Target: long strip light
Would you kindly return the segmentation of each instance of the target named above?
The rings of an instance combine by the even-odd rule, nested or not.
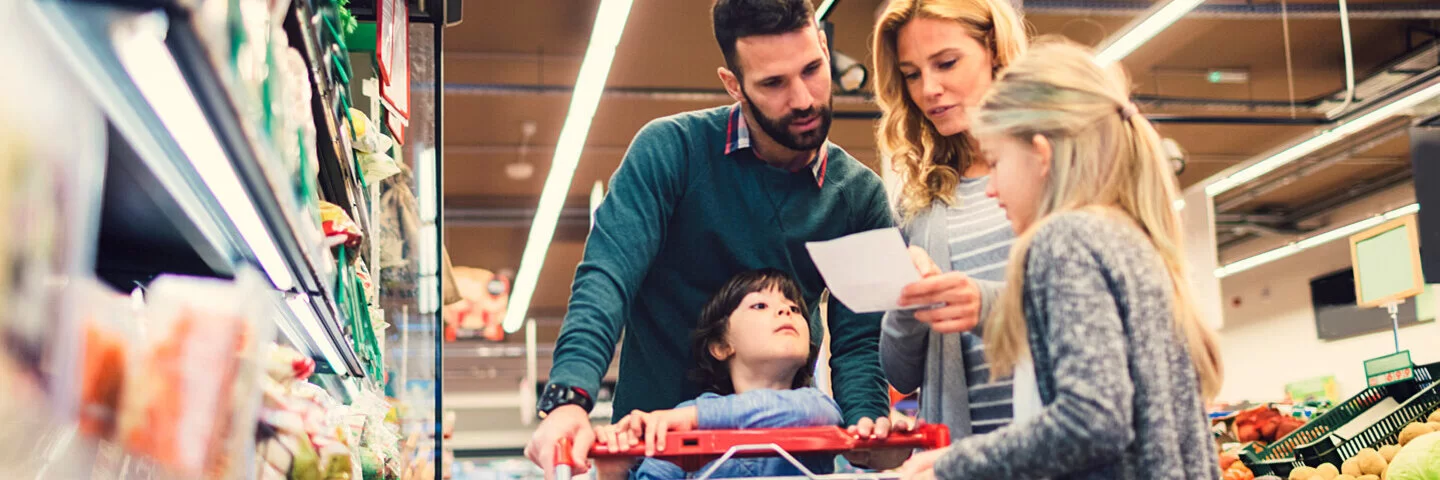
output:
[[[828,18],[830,12],[835,6],[838,0],[823,0],[814,12],[817,19],[822,20]]]
[[[150,104],[229,218],[234,224],[276,289],[289,290],[295,287],[295,279],[261,217],[229,159],[169,51],[158,37],[140,30],[127,32],[117,31],[114,37],[118,58],[143,96]]]
[[[331,341],[309,299],[303,295],[287,293],[282,293],[285,297],[285,301],[291,313],[291,317],[304,329],[304,333],[318,346],[321,355],[330,365],[333,371],[338,372],[347,371],[347,365],[343,360],[335,344]],[[286,325],[290,322],[281,322],[280,328],[294,346],[303,350],[308,349],[307,344],[304,337],[300,337],[300,332],[294,331],[294,324]]]
[[[1296,242],[1230,263],[1215,270],[1215,277],[1222,278],[1241,272],[1290,256],[1301,251],[1356,234],[1389,220],[1418,212],[1420,207],[1417,202],[1377,215],[1306,238]]]
[[[1119,61],[1201,4],[1205,0],[1171,0],[1166,3],[1153,7],[1141,18],[1131,23],[1123,32],[1107,41],[1101,46],[1096,56],[1096,62],[1105,65]]]
[[[513,333],[522,326],[539,279],[539,275],[552,240],[559,215],[571,185],[592,120],[609,74],[615,51],[628,18],[633,0],[601,0],[588,46],[579,72],[566,119],[563,126],[516,277],[503,325],[505,332]]]
[[[1306,140],[1284,149],[1209,185],[1205,189],[1208,196],[1214,197],[1245,183],[1260,177],[1319,150],[1344,138],[1364,130],[1433,98],[1440,94],[1440,82],[1400,98],[1355,118],[1323,131]]]

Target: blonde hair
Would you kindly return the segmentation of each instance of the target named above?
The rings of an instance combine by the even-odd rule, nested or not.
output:
[[[954,192],[964,171],[976,157],[974,140],[965,132],[947,137],[939,133],[907,93],[906,83],[899,67],[897,37],[899,30],[916,18],[929,18],[955,21],[974,39],[988,49],[997,68],[1003,68],[1025,51],[1027,36],[1019,16],[1007,0],[891,0],[876,24],[872,49],[876,71],[875,96],[883,114],[877,128],[878,145],[883,155],[891,158],[895,170],[904,180],[898,196],[898,207],[903,219],[909,219],[938,200],[950,204],[954,203]]]
[[[1059,212],[1086,210],[1127,218],[1145,233],[1162,258],[1171,279],[1175,329],[1185,341],[1205,399],[1214,397],[1219,391],[1223,375],[1215,333],[1204,324],[1195,305],[1183,251],[1180,219],[1172,204],[1179,198],[1177,180],[1163,150],[1161,137],[1129,100],[1128,83],[1122,71],[1098,66],[1089,51],[1066,41],[1039,41],[1030,52],[1001,73],[973,116],[972,131],[981,136],[1008,135],[1029,144],[1037,134],[1049,140],[1053,154],[1046,184],[1038,206],[1035,224],[1022,233],[1011,250],[1007,272],[1007,286],[983,339],[994,378],[1010,375],[1018,359],[1029,353],[1022,295],[1029,247],[1036,232]]]

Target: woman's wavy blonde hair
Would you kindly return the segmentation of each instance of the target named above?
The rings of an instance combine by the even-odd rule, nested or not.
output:
[[[986,326],[984,341],[994,378],[1011,375],[1017,360],[1029,354],[1023,298],[1028,251],[1035,233],[1057,213],[1085,210],[1132,220],[1148,237],[1167,268],[1173,293],[1174,327],[1187,348],[1205,398],[1213,398],[1220,390],[1223,374],[1216,334],[1201,320],[1188,278],[1188,263],[1184,256],[1180,218],[1173,206],[1179,195],[1178,183],[1155,128],[1129,101],[1128,81],[1119,69],[1100,67],[1087,49],[1065,41],[1040,39],[1029,52],[1002,71],[972,117],[972,132],[983,137],[1007,135],[1028,144],[1039,134],[1052,145],[1051,163],[1033,224],[1022,233],[1012,247],[1007,270],[1007,285],[994,316]]]
[[[956,21],[972,38],[988,49],[997,68],[1003,68],[1025,51],[1028,41],[1021,19],[1008,0],[891,0],[877,22],[873,38],[873,61],[876,71],[875,96],[883,114],[876,132],[881,154],[891,159],[893,167],[903,180],[897,204],[902,219],[906,220],[938,201],[953,205],[955,190],[963,173],[977,157],[975,143],[967,132],[947,137],[940,134],[908,95],[904,76],[900,70],[897,49],[897,36],[900,29],[917,17]]]

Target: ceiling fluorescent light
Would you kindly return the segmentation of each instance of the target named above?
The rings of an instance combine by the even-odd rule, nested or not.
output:
[[[513,333],[521,327],[538,282],[538,278],[551,242],[561,209],[569,191],[592,120],[605,85],[615,52],[634,0],[602,0],[595,21],[588,47],[578,75],[567,116],[564,122],[516,277],[503,325],[505,332]]]
[[[1165,3],[1154,6],[1145,14],[1130,24],[1118,35],[1110,38],[1097,49],[1096,61],[1102,65],[1108,65],[1122,59],[1202,3],[1205,0],[1171,0]]]
[[[1205,187],[1207,195],[1215,197],[1240,185],[1260,177],[1308,155],[1340,140],[1402,113],[1407,110],[1440,94],[1440,82],[1405,96],[1336,126],[1323,131],[1301,142],[1286,148]]]
[[[1261,253],[1226,265],[1215,270],[1215,277],[1221,278],[1251,269],[1259,266],[1332,241],[1348,237],[1380,224],[1385,221],[1418,212],[1420,207],[1417,202],[1389,211],[1381,215],[1369,217],[1344,226],[1321,233],[1284,246]]]
[[[1403,216],[1416,213],[1421,209],[1418,203],[1414,203],[1391,211],[1384,214],[1383,216],[1385,220],[1391,220]]]
[[[174,60],[161,39],[138,29],[130,32],[116,31],[115,40],[118,57],[142,95],[152,107],[221,207],[237,229],[276,289],[284,291],[294,288],[295,280],[274,239],[269,233],[256,207],[245,190],[244,186]]]
[[[828,18],[831,11],[837,2],[837,0],[825,0],[815,9],[815,14],[817,19],[822,21]]]

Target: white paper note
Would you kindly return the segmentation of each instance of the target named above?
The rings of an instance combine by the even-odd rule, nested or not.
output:
[[[807,242],[806,246],[820,274],[827,284],[832,295],[850,309],[858,313],[869,313],[901,309],[897,302],[904,286],[921,279],[910,258],[904,241],[897,228],[885,228],[854,234],[824,242]]]

